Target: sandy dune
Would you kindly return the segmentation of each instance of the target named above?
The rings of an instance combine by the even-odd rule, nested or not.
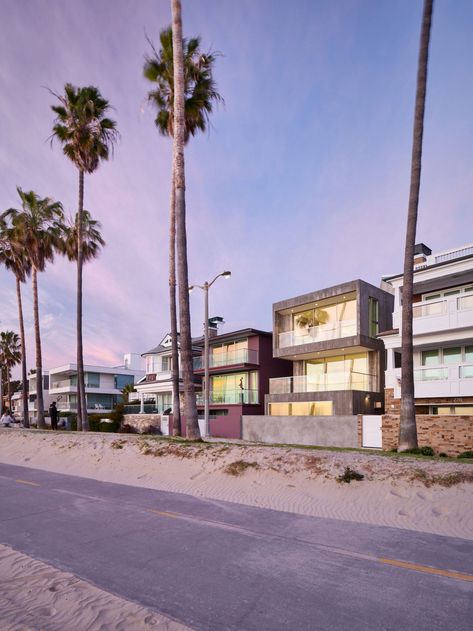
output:
[[[133,630],[186,631],[187,627],[144,608],[99,589],[79,579],[72,574],[60,571],[46,564],[4,546],[0,544],[0,628],[4,631],[84,631],[99,630],[128,631]]]
[[[459,474],[473,480],[473,465],[457,462],[421,460],[402,457],[397,458],[354,452],[332,452],[270,447],[215,444],[184,445],[131,435],[60,433],[14,430],[0,430],[0,462],[26,466],[113,482],[190,494],[197,496],[309,515],[335,518],[473,539],[473,482],[464,482],[448,487],[453,478]],[[335,481],[348,465],[365,476],[364,481],[341,484]]]

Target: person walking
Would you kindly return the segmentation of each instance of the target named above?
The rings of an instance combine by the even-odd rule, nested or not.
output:
[[[51,421],[51,426],[52,430],[57,430],[58,428],[58,412],[55,401],[53,401],[49,408],[49,413]]]

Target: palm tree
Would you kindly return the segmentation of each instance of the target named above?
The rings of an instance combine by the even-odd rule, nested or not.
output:
[[[21,347],[19,335],[12,331],[2,331],[0,334],[0,363],[7,382],[7,392],[10,414],[12,410],[11,395],[11,369],[21,361]]]
[[[26,252],[23,248],[21,242],[16,239],[14,231],[7,228],[6,223],[0,216],[0,263],[13,272],[16,282],[17,303],[18,303],[22,367],[22,395],[23,421],[24,427],[29,427],[29,422],[27,380],[26,345],[25,336],[21,289],[21,284],[25,282],[31,271],[31,265]]]
[[[17,190],[22,204],[22,210],[10,209],[2,213],[2,218],[8,228],[12,231],[15,241],[22,244],[23,250],[27,254],[32,270],[32,281],[36,355],[36,381],[38,416],[37,423],[40,428],[44,427],[44,413],[41,342],[40,331],[37,274],[45,269],[47,262],[53,260],[55,253],[59,250],[64,228],[62,204],[54,201],[50,198],[41,198],[33,191],[25,192],[19,186]]]
[[[213,80],[213,67],[216,57],[215,53],[202,53],[200,46],[200,37],[182,41],[184,70],[184,108],[185,114],[184,143],[188,142],[191,136],[207,129],[209,116],[212,112],[214,103],[222,100]],[[155,88],[148,93],[148,100],[156,107],[157,113],[155,123],[160,133],[164,136],[173,137],[174,123],[174,77],[172,28],[168,27],[160,32],[161,47],[158,53],[150,41],[153,54],[146,57],[143,73],[148,80],[156,84]],[[179,357],[177,329],[175,240],[176,238],[174,173],[172,177],[170,208],[169,269],[170,316],[172,347],[171,375],[173,391],[173,435],[180,435],[179,370]]]
[[[433,4],[433,0],[425,0],[424,5],[418,64],[411,165],[411,176],[405,248],[402,315],[402,349],[401,372],[401,398],[399,451],[417,447],[417,434],[415,410],[413,361],[413,266],[421,174],[422,146],[427,79],[428,59]]]
[[[172,0],[173,75],[174,79],[173,138],[173,182],[175,193],[175,212],[176,234],[177,266],[179,297],[180,345],[184,389],[186,420],[186,432],[187,438],[194,439],[200,438],[193,378],[193,364],[190,319],[189,292],[185,211],[185,180],[184,157],[185,131],[185,88],[182,31],[181,0]]]
[[[116,122],[106,116],[110,107],[108,100],[104,99],[97,88],[93,86],[77,88],[68,83],[64,89],[64,95],[54,94],[61,103],[51,107],[56,116],[52,137],[60,142],[64,153],[77,167],[79,174],[79,189],[77,233],[77,376],[79,407],[78,412],[78,429],[88,430],[88,424],[84,380],[82,326],[82,283],[84,212],[83,204],[84,198],[84,173],[94,173],[102,160],[108,160],[118,136]]]

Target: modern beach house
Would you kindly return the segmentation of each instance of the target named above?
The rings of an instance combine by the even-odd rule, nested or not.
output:
[[[270,377],[289,375],[289,366],[283,361],[272,357],[272,333],[251,328],[219,334],[213,328],[209,343],[210,399],[209,414],[210,436],[237,438],[241,438],[241,418],[243,414],[256,415],[264,413],[264,396],[268,391]],[[198,377],[204,378],[205,359],[203,351],[204,341],[200,340],[195,344],[200,346],[200,356],[194,358],[194,372]],[[198,416],[203,417],[204,408],[204,392],[197,395]]]
[[[125,355],[123,365],[112,367],[85,365],[85,392],[88,412],[110,412],[116,404],[122,401],[122,389],[129,384],[133,384],[144,375],[144,371],[140,368],[141,360],[139,355],[129,353]],[[69,363],[49,370],[49,389],[50,401],[56,401],[58,410],[64,412],[75,412],[77,408],[77,364]]]
[[[378,337],[378,332],[391,328],[394,297],[391,293],[360,280],[356,280],[277,302],[273,306],[273,357],[286,361],[291,368],[291,376],[270,379],[269,393],[266,397],[266,416],[332,416],[366,414],[379,414],[383,412],[384,386],[384,344]]]
[[[29,417],[31,422],[36,422],[37,416],[37,383],[36,372],[33,368],[28,375],[28,403]],[[43,402],[45,411],[47,411],[52,400],[50,394],[50,378],[48,370],[43,370],[42,376],[43,380]],[[18,414],[22,415],[22,404],[20,399],[19,405],[20,409]]]
[[[423,244],[418,244],[415,249],[414,268],[413,329],[415,400],[417,414],[448,415],[473,415],[473,244],[435,253]],[[401,322],[403,273],[382,278],[392,287],[394,295],[393,329],[389,330],[381,328],[380,339],[384,341],[387,357],[386,380],[386,413],[399,413],[401,390]]]

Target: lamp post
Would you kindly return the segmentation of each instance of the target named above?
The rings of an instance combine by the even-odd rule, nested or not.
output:
[[[224,271],[216,276],[211,282],[206,282],[202,285],[192,285],[188,288],[190,293],[196,286],[204,291],[205,308],[204,317],[204,387],[204,432],[205,436],[209,436],[209,411],[210,399],[209,376],[209,312],[208,295],[210,287],[212,286],[219,277],[228,278],[232,275],[230,271]]]

